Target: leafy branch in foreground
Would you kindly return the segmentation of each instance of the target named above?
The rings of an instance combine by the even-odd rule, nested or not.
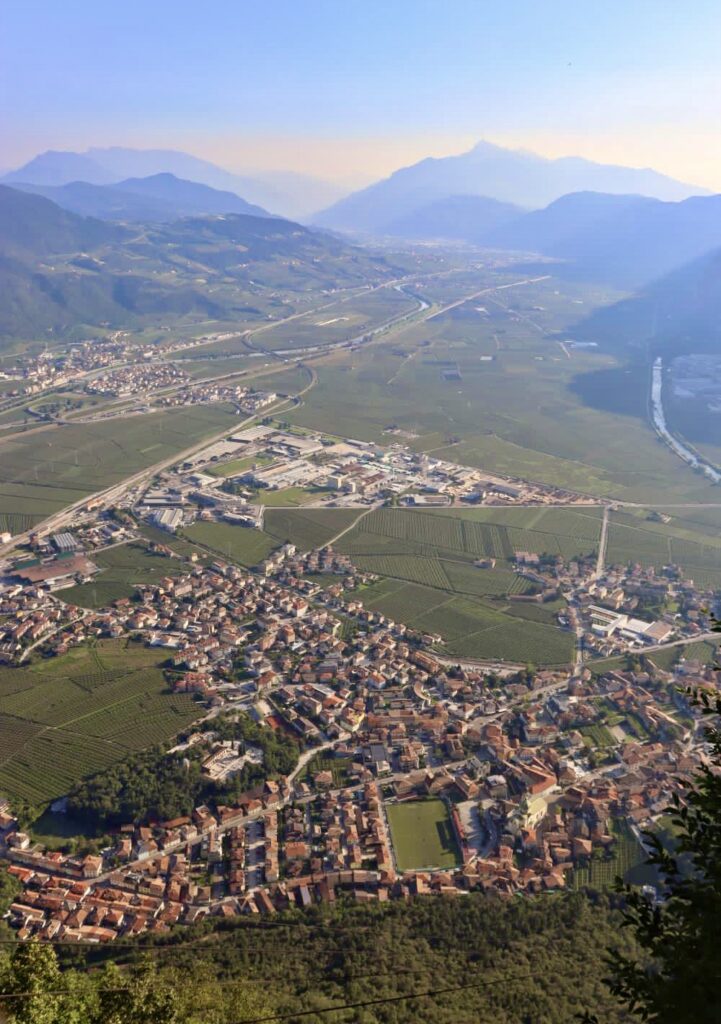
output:
[[[632,930],[646,957],[643,962],[613,950],[609,955],[611,991],[639,1018],[659,1024],[701,1024],[721,1021],[721,806],[721,731],[718,724],[721,713],[721,697],[706,690],[687,690],[688,698],[710,722],[706,729],[708,757],[681,798],[675,794],[672,821],[676,831],[674,851],[667,849],[657,834],[646,832],[645,837],[650,853],[647,863],[657,868],[663,899],[661,904],[619,879],[616,889],[625,896],[624,926]]]

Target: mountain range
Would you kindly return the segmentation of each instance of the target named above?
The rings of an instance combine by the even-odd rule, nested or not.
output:
[[[219,190],[203,184],[182,179],[166,172],[143,178],[130,178],[114,184],[100,184],[77,180],[63,185],[44,185],[20,182],[12,186],[20,190],[44,196],[65,209],[81,215],[116,221],[172,221],[185,216],[235,213],[264,217],[273,216],[261,207],[247,202],[233,192]]]
[[[655,279],[721,245],[721,195],[695,196],[679,202],[665,202],[643,196],[598,194],[585,192],[564,196],[542,210],[529,212],[486,233],[485,244],[505,249],[537,252],[567,261],[585,276],[627,287],[637,287]]]
[[[66,151],[49,151],[39,154],[23,166],[4,175],[2,182],[9,185],[28,184],[47,186],[60,186],[80,181],[94,185],[115,185],[130,178],[145,178],[164,173],[242,196],[247,202],[286,217],[303,218],[340,197],[344,190],[324,180],[290,172],[269,171],[252,176],[234,174],[210,162],[180,151],[172,150],[143,150],[120,147],[89,148],[85,153]]]
[[[677,201],[706,191],[673,179],[650,169],[638,169],[601,164],[575,157],[548,159],[525,151],[511,150],[481,141],[469,152],[456,156],[425,159],[411,166],[397,170],[389,177],[342,199],[316,216],[313,223],[340,230],[384,235],[399,218],[406,218],[438,201],[457,196],[481,196],[531,209],[542,207],[571,192],[592,191],[616,194],[637,194],[669,201]]]
[[[635,288],[655,279],[721,245],[721,195],[693,196],[677,203],[636,195],[621,195],[592,192],[578,192],[563,196],[540,210],[526,211],[514,205],[479,196],[454,196],[432,202],[387,224],[387,233],[415,240],[453,240],[490,248],[540,254],[564,261],[566,265],[563,271],[628,288]]]
[[[59,336],[84,337],[100,325],[115,328],[171,322],[176,316],[232,322],[292,312],[292,297],[339,287],[359,285],[397,276],[399,270],[372,253],[368,254],[331,235],[283,219],[226,213],[221,216],[188,217],[168,223],[123,224],[76,215],[43,196],[0,185],[0,339],[32,339],[50,332]]]
[[[611,348],[632,352],[671,356],[690,351],[721,353],[721,246],[651,282],[626,299],[612,305],[600,308],[573,329],[574,339],[598,341]]]

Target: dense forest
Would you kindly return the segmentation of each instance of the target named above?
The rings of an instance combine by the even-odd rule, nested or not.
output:
[[[606,947],[615,946],[627,953],[635,951],[631,934],[620,929],[621,916],[607,897],[578,893],[510,901],[477,893],[454,900],[426,897],[383,905],[348,905],[283,914],[273,919],[211,919],[156,942],[155,959],[183,971],[205,970],[222,979],[222,985],[245,983],[264,993],[274,1013],[292,1015],[310,1010],[326,1011],[296,1019],[314,1024],[476,1024],[570,1024],[577,1014],[591,1008],[604,1024],[617,1024],[630,1020],[604,986]],[[331,1006],[382,1001],[341,1013],[326,1012]],[[133,956],[110,948],[89,956]],[[410,999],[412,993],[438,993]],[[243,1013],[229,1019],[242,1022]]]
[[[160,747],[130,757],[76,786],[69,795],[68,812],[98,831],[129,822],[161,821],[187,815],[199,804],[232,804],[245,792],[271,778],[288,774],[296,764],[300,751],[299,743],[283,731],[261,726],[245,715],[232,718],[220,717],[204,722],[200,729],[208,733],[208,740],[235,740],[262,749],[263,764],[247,763],[239,773],[222,783],[214,782],[202,774],[201,763],[208,752],[208,743],[202,743],[172,754]]]

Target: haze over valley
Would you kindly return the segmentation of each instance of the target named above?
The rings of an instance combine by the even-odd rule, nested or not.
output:
[[[565,1024],[574,1018],[628,1024],[635,1004],[660,1024],[714,1020],[715,851],[717,736],[721,594],[721,150],[715,145],[718,11],[703,3],[695,16],[614,2],[591,14],[563,0],[543,10],[524,1],[514,13],[465,0],[354,4],[182,5],[41,5],[43,18],[10,0],[0,78],[7,94],[0,194],[0,1019],[17,1024],[74,1019],[75,1024],[363,1020],[363,1024]]]

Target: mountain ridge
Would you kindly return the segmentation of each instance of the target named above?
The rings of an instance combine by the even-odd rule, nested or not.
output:
[[[106,220],[133,221],[169,221],[192,215],[235,213],[264,217],[275,216],[258,206],[250,204],[233,192],[217,190],[202,184],[185,180],[165,172],[145,178],[130,178],[111,185],[99,185],[81,181],[72,182],[58,186],[40,186],[20,181],[13,186],[19,190],[44,196],[63,208],[80,215],[95,217]]]
[[[57,336],[82,337],[97,327],[117,329],[157,322],[158,316],[210,319],[236,324],[250,313],[258,320],[268,316],[268,310],[294,308],[294,297],[341,281],[352,286],[397,275],[398,269],[331,235],[284,219],[237,214],[190,217],[166,223],[125,225],[78,215],[63,209],[45,197],[0,184],[0,339],[35,338],[48,332]]]
[[[388,177],[342,199],[313,218],[313,223],[341,230],[383,234],[388,223],[434,201],[453,195],[476,195],[532,209],[546,206],[562,195],[577,191],[596,191],[620,194],[629,193],[646,194],[656,198],[676,200],[697,194],[705,194],[705,190],[677,181],[656,171],[596,163],[577,157],[547,158],[522,151],[511,150],[482,141],[466,153],[442,158],[427,158],[407,167],[401,168]]]
[[[344,190],[322,179],[288,172],[259,172],[247,175],[236,174],[208,161],[179,150],[139,149],[115,146],[111,147],[91,147],[84,153],[51,150],[39,154],[22,166],[6,173],[0,180],[4,184],[13,185],[20,183],[50,186],[61,186],[80,180],[97,185],[110,185],[134,177],[147,177],[167,172],[181,179],[193,181],[223,191],[233,192],[250,203],[291,219],[306,218],[313,212],[344,194]]]

